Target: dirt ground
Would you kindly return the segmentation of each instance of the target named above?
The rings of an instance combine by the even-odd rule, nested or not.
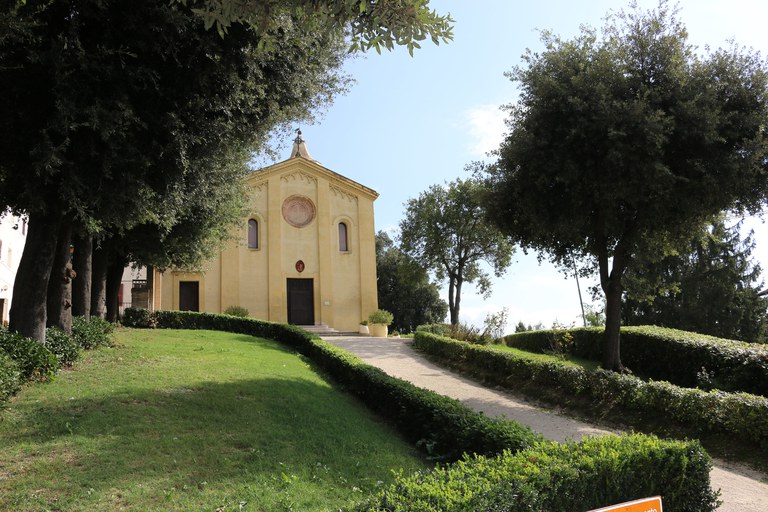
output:
[[[578,440],[587,435],[598,435],[616,432],[554,413],[519,400],[502,391],[491,389],[442,368],[430,362],[411,348],[409,344],[402,340],[364,337],[330,337],[324,339],[355,354],[368,363],[378,367],[391,375],[411,382],[416,385],[457,399],[466,405],[491,417],[502,416],[529,426],[549,439],[561,442],[568,440]],[[745,467],[716,459],[714,468],[711,473],[711,484],[714,489],[720,489],[723,503],[718,510],[722,512],[768,512],[768,476]]]

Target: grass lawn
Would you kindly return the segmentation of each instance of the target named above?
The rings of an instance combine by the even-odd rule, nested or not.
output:
[[[570,355],[565,356],[565,358],[552,354],[546,354],[530,352],[502,344],[492,344],[487,347],[504,352],[510,353],[517,357],[534,361],[543,362],[558,362],[573,366],[579,366],[587,370],[597,370],[600,366],[599,362]]]
[[[335,510],[356,502],[391,480],[393,469],[417,470],[428,467],[423,457],[353,398],[332,387],[301,358],[274,342],[237,334],[210,331],[122,330],[116,332],[117,347],[90,352],[70,370],[65,370],[51,383],[25,387],[0,414],[0,510],[195,510],[228,511]]]

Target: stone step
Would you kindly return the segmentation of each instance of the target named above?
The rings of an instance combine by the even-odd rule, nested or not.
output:
[[[322,337],[325,336],[356,336],[359,334],[355,332],[344,332],[338,331],[326,325],[321,324],[319,325],[299,325],[296,327],[300,327],[312,333]]]

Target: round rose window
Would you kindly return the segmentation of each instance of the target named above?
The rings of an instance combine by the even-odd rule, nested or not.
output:
[[[294,195],[285,199],[282,206],[282,214],[284,219],[291,225],[298,228],[301,228],[311,223],[315,216],[315,206],[311,200],[304,196]]]

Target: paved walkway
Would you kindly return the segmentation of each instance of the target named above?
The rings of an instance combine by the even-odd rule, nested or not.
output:
[[[437,366],[412,349],[409,344],[402,340],[364,337],[326,337],[325,340],[353,353],[368,363],[382,369],[391,375],[411,382],[416,385],[457,399],[466,405],[491,417],[502,416],[529,426],[549,439],[561,442],[568,440],[578,440],[587,435],[615,432],[566,417],[535,407],[504,392],[484,387],[476,382]],[[768,477],[744,467],[717,460],[711,474],[712,488],[721,489],[721,499],[724,503],[718,510],[722,512],[768,512]]]

